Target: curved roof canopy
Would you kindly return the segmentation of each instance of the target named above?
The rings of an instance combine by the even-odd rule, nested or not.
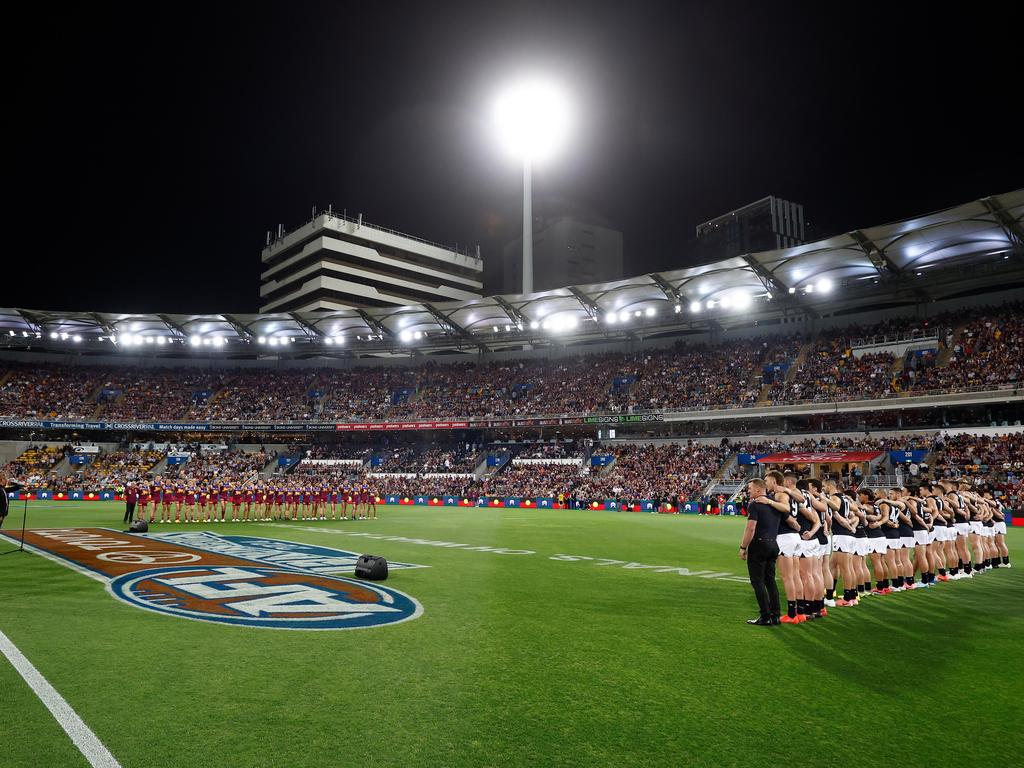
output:
[[[494,296],[468,301],[314,313],[225,314],[203,315],[67,312],[0,307],[0,345],[9,348],[67,349],[69,344],[91,352],[121,348],[181,355],[183,346],[196,353],[327,355],[349,354],[408,355],[411,351],[438,353],[539,344],[558,336],[561,342],[598,340],[742,325],[754,320],[794,312],[814,315],[844,307],[867,306],[910,293],[927,298],[941,298],[941,275],[979,265],[1019,271],[1024,252],[1024,193],[1022,189],[901,222],[857,230],[793,248],[749,254],[692,267],[647,274],[605,283],[575,286],[531,294]],[[1004,278],[989,271],[987,280],[999,282]]]

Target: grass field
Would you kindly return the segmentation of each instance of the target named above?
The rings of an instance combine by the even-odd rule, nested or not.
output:
[[[757,613],[750,587],[717,574],[746,572],[735,554],[741,520],[581,511],[384,507],[378,521],[219,525],[209,529],[364,551],[431,567],[394,572],[386,584],[418,599],[424,615],[406,623],[355,631],[276,631],[188,621],[135,608],[112,599],[100,583],[32,553],[0,556],[0,628],[63,696],[124,766],[144,766],[730,766],[808,765],[1005,766],[1020,763],[1024,714],[1024,567],[924,590],[873,598],[815,623],[766,629],[743,623]],[[87,766],[86,761],[10,664],[0,657],[0,766]],[[120,527],[120,504],[67,503],[56,508],[30,507],[30,527]],[[511,554],[354,537],[352,531],[533,551]],[[1024,531],[1010,529],[1011,555],[1024,544]],[[711,573],[709,578],[638,565],[674,567]],[[14,509],[7,525],[20,524],[20,508]],[[551,559],[562,554],[607,560]]]

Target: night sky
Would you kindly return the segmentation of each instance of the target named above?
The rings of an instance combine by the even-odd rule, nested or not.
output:
[[[13,214],[6,222],[3,305],[70,310],[196,312],[257,311],[259,256],[266,230],[306,222],[313,206],[363,213],[366,220],[445,243],[480,244],[485,258],[496,259],[521,226],[521,170],[498,150],[489,131],[489,110],[496,86],[520,70],[549,71],[569,86],[576,98],[577,132],[570,148],[535,174],[535,214],[570,212],[623,230],[627,274],[684,266],[679,255],[697,223],[770,193],[803,203],[810,223],[828,233],[892,221],[1020,187],[1024,179],[1019,147],[1020,27],[993,10],[937,17],[940,5],[837,3],[648,3],[492,2],[462,3],[135,4],[117,9],[94,3],[64,12],[40,3],[19,28],[32,47],[7,60],[12,86],[6,122]]]

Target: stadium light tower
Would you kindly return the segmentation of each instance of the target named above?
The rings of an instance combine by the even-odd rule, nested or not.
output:
[[[532,198],[532,166],[551,157],[565,141],[569,130],[569,111],[568,102],[562,91],[555,83],[538,78],[525,78],[508,86],[495,101],[494,118],[499,139],[506,149],[523,163],[523,293],[533,293]]]

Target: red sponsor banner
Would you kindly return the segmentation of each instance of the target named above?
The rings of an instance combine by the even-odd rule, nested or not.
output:
[[[471,507],[476,506],[476,502],[467,498],[463,498],[459,500],[458,505],[464,507]]]
[[[431,497],[428,501],[428,506],[443,506],[443,501],[439,498],[435,497]]]
[[[523,499],[521,503],[521,507],[529,508],[533,508],[537,506],[533,500],[529,499]]]
[[[787,452],[771,454],[757,458],[757,463],[786,464],[786,463],[797,464],[831,463],[850,462],[868,462],[884,454],[880,451],[821,451],[819,452]]]
[[[491,499],[488,506],[493,507],[505,507],[505,502],[499,499]]]
[[[418,421],[414,422],[367,422],[335,424],[336,431],[357,431],[404,430],[433,429],[465,429],[471,426],[470,421]]]
[[[414,500],[408,497],[404,497],[399,500],[399,505],[414,505]]]

